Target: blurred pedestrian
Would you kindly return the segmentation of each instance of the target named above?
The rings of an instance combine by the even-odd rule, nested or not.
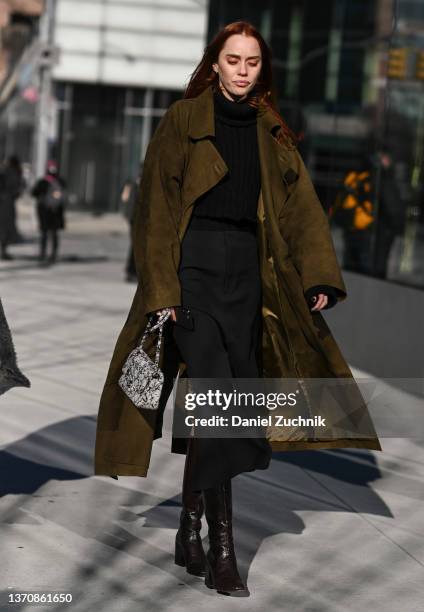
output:
[[[401,235],[404,231],[406,215],[405,208],[400,192],[399,186],[395,176],[393,158],[390,152],[387,148],[383,148],[377,153],[375,173],[379,172],[380,182],[379,180],[378,208],[373,265],[373,275],[379,278],[386,279],[391,248],[397,235]]]
[[[127,259],[125,269],[126,278],[127,282],[136,282],[137,280],[132,237],[133,230],[134,216],[139,190],[141,167],[140,169],[140,173],[135,180],[128,179],[124,185],[120,196],[121,202],[121,210],[128,222],[129,226],[129,246]]]
[[[6,184],[6,177],[5,166],[0,167],[0,236],[1,258],[3,260],[10,260],[14,258],[9,254],[7,249],[9,244],[12,242],[13,230],[13,216],[12,203],[7,193]]]
[[[48,240],[50,237],[51,243],[51,252],[48,260],[51,264],[57,260],[59,248],[59,238],[58,231],[65,228],[66,186],[66,182],[58,173],[58,167],[56,161],[48,160],[46,175],[37,181],[30,194],[37,199],[37,211],[40,233],[40,249],[39,256],[40,262],[46,262]]]
[[[13,237],[12,241],[13,243],[21,241],[21,237],[17,228],[16,217],[17,219],[16,210],[16,201],[22,194],[26,186],[26,182],[23,176],[22,166],[19,157],[16,155],[12,155],[7,159],[6,170],[6,179],[7,191],[13,203],[12,207],[13,213]]]
[[[21,166],[19,158],[13,154],[7,161],[0,170],[0,235],[1,259],[6,260],[12,260],[13,256],[8,251],[8,246],[18,241],[19,237],[16,226],[16,211],[15,204],[16,200],[21,194],[24,188],[25,184],[23,179]]]

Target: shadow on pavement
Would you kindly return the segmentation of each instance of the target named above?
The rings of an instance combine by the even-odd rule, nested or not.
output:
[[[174,564],[174,536],[178,526],[181,503],[180,494],[164,500],[157,496],[127,488],[106,477],[92,478],[96,416],[82,416],[55,423],[14,442],[0,452],[2,523],[42,524],[52,522],[88,540],[83,559],[71,581],[77,586],[82,579],[87,590],[87,581],[102,573],[102,568],[110,568],[119,563],[119,554],[123,552],[156,568],[159,573],[171,575],[182,584],[197,588],[206,596],[216,597],[215,593],[206,591],[202,579],[191,576]],[[233,480],[233,512],[234,536],[241,577],[246,577],[260,547],[266,538],[283,534],[302,534],[306,525],[298,513],[303,511],[356,513],[361,512],[391,517],[391,511],[369,484],[382,477],[372,452],[339,449],[328,451],[299,451],[274,453],[270,468],[240,475]],[[173,454],[160,457],[162,474],[173,473]],[[117,575],[117,591],[128,588],[128,596],[139,602],[139,592],[130,584],[124,586]],[[140,578],[140,565],[134,563],[134,581]],[[99,592],[95,605],[100,606],[104,593]],[[143,593],[143,604],[148,603],[149,593]],[[7,495],[19,496],[8,501]],[[126,569],[126,579],[133,571]],[[331,528],[324,537],[331,537]],[[207,550],[207,535],[203,545]]]

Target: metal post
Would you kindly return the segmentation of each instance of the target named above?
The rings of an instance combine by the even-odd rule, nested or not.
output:
[[[153,112],[152,114],[153,104],[153,89],[148,87],[145,89],[144,100],[144,113],[145,111],[143,122],[141,138],[141,157],[140,161],[143,161],[145,156],[152,130],[152,120]]]
[[[49,138],[49,110],[52,91],[53,28],[56,0],[45,0],[45,10],[40,18],[39,31],[39,39],[41,51],[39,59],[39,98],[37,107],[35,133],[33,169],[36,177],[44,175],[48,156]]]

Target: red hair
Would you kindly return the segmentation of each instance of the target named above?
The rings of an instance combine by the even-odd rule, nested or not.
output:
[[[201,94],[208,86],[212,85],[214,92],[219,86],[219,76],[213,69],[212,65],[218,61],[218,57],[228,38],[236,33],[254,37],[258,42],[261,51],[262,65],[258,79],[249,97],[248,103],[256,109],[261,105],[269,108],[280,124],[281,128],[277,136],[278,142],[283,143],[296,144],[299,140],[282,118],[277,108],[277,93],[273,83],[272,68],[272,52],[258,30],[251,23],[244,21],[239,21],[228,24],[220,30],[206,47],[202,58],[192,74],[184,94],[183,98],[194,98]]]

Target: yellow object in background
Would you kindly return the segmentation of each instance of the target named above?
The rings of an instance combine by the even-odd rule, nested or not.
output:
[[[353,224],[355,228],[361,230],[365,229],[373,222],[374,218],[372,214],[372,205],[370,201],[366,201],[362,203],[362,206],[358,206],[355,211]]]
[[[408,48],[394,48],[389,50],[388,56],[387,71],[387,77],[391,79],[405,79],[407,75],[408,63]]]
[[[364,230],[374,221],[373,213],[372,201],[367,200],[360,202],[358,196],[354,193],[349,193],[343,201],[342,207],[345,209],[354,209],[353,224],[353,229]],[[345,178],[344,183],[351,191],[356,190],[356,192],[360,186],[363,192],[368,193],[371,191],[370,172],[366,171],[362,172],[351,171]]]

